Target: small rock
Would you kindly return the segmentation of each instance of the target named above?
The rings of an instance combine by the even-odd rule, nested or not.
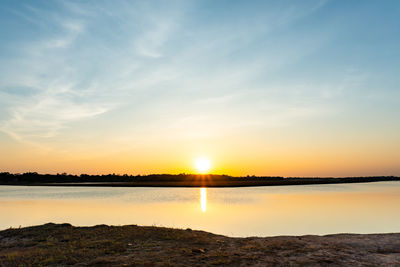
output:
[[[192,252],[195,253],[205,253],[205,250],[203,249],[192,249]]]

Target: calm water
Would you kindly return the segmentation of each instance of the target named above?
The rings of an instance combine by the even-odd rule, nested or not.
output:
[[[326,234],[343,232],[352,233],[371,233],[400,232],[400,182],[383,182],[379,183],[294,186],[238,188],[125,188],[51,187],[26,187],[0,186],[0,229],[14,227],[35,225],[51,222],[62,223],[66,222],[76,225],[84,225],[109,224],[116,225],[135,224],[198,229],[231,236],[262,236],[285,235]]]

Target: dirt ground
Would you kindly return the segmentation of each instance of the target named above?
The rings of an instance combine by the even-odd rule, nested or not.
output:
[[[321,236],[289,236],[267,237],[233,238],[200,231],[153,227],[145,227],[132,225],[126,226],[110,226],[102,225],[91,227],[74,227],[68,224],[51,224],[17,229],[9,229],[0,232],[0,266],[212,266],[249,266],[400,266],[400,234],[371,234],[367,235],[347,234],[340,234]]]

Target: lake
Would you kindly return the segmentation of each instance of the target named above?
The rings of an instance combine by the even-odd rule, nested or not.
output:
[[[400,182],[380,182],[376,183],[285,186],[226,188],[172,188],[58,187],[0,186],[0,229],[13,227],[37,225],[50,222],[59,223],[70,223],[76,226],[89,226],[101,224],[116,225],[134,224],[196,229],[231,236],[263,236],[350,233],[377,233],[400,232]]]

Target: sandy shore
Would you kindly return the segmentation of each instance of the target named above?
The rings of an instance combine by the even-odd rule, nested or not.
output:
[[[47,224],[40,226],[5,230],[0,232],[0,266],[63,266],[67,265],[78,266],[189,266],[220,265],[241,266],[245,265],[272,266],[383,266],[400,266],[400,234],[371,234],[367,235],[347,234],[341,234],[322,236],[293,236],[234,238],[208,233],[203,231],[185,230],[155,227],[127,226],[109,226],[103,225],[91,227],[74,227],[68,224]]]

